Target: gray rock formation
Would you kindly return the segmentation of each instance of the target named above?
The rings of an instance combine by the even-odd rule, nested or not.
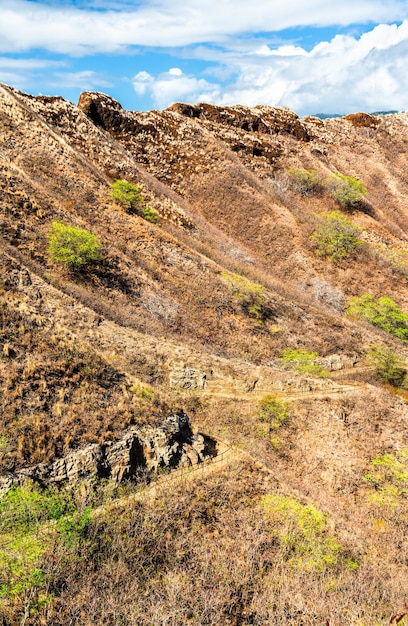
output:
[[[106,441],[101,444],[92,444],[73,452],[62,458],[49,463],[32,466],[18,472],[0,476],[0,495],[14,486],[21,486],[29,480],[44,485],[52,484],[61,485],[65,483],[75,484],[78,480],[105,478],[118,482],[135,479],[142,474],[151,474],[162,468],[170,468],[184,465],[191,466],[202,462],[207,458],[216,455],[216,442],[209,437],[199,434],[193,434],[187,415],[182,412],[171,416],[158,428],[147,427],[129,429],[118,441]]]

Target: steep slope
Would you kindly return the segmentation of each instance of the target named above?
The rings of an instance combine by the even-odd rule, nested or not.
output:
[[[344,575],[349,589],[373,575],[353,619],[364,618],[370,594],[376,594],[370,619],[382,619],[395,604],[408,566],[400,548],[405,545],[407,412],[400,390],[385,387],[365,358],[374,344],[390,349],[402,359],[407,358],[406,342],[344,312],[350,295],[391,296],[403,310],[408,311],[407,181],[405,167],[408,114],[368,116],[364,113],[333,120],[301,119],[287,109],[175,105],[164,111],[130,112],[104,94],[84,93],[77,107],[61,98],[34,97],[0,85],[0,148],[1,388],[0,461],[3,485],[22,484],[24,473],[37,480],[62,483],[85,477],[135,479],[142,470],[198,462],[217,453],[217,439],[227,439],[249,452],[272,478],[264,488],[253,487],[243,509],[260,506],[260,498],[273,492],[319,508],[329,516],[338,540],[361,567],[354,580],[345,555],[336,586]],[[91,230],[102,241],[102,258],[81,271],[72,271],[50,260],[46,238],[54,220]],[[318,255],[310,237],[319,220],[315,215],[338,209],[361,230],[362,250],[336,263]],[[361,180],[369,190],[364,201],[341,210],[322,184],[312,193],[301,193],[289,171],[298,168],[315,169],[321,180],[335,171]],[[115,202],[109,187],[116,178],[138,184],[145,202],[160,218],[153,224]],[[286,623],[310,623],[326,617],[330,601],[309,617],[296,600]],[[236,623],[261,623],[274,613],[270,607],[251,618],[251,588]],[[263,415],[260,405],[270,393],[279,406],[288,403],[281,421]],[[280,357],[284,349],[315,354],[304,368]],[[231,498],[245,498],[234,483]],[[186,412],[194,429],[183,427]],[[227,619],[228,608],[213,619]],[[387,573],[380,585],[380,567]]]

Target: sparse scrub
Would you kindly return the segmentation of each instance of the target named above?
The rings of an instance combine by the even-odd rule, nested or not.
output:
[[[392,272],[406,279],[408,278],[408,251],[394,248],[381,244],[370,244],[370,252],[373,256],[375,258],[379,260],[381,264],[389,266]]]
[[[326,377],[329,373],[315,361],[318,357],[318,352],[309,352],[304,349],[293,349],[289,348],[284,350],[283,350],[279,360],[283,367],[287,367],[305,375],[311,375],[321,377]]]
[[[325,256],[335,262],[339,261],[348,257],[359,250],[364,243],[359,238],[359,234],[362,229],[356,226],[342,214],[336,211],[331,211],[318,216],[318,224],[316,229],[311,238],[316,247],[316,254],[320,256]]]
[[[370,494],[370,500],[377,505],[385,505],[394,509],[408,497],[408,450],[404,449],[394,453],[385,453],[378,456],[371,460],[371,464],[372,470],[364,476],[367,482],[374,487],[375,492]]]
[[[268,394],[263,396],[259,402],[258,418],[262,421],[268,423],[269,434],[277,430],[286,423],[289,418],[289,408],[287,404],[280,399],[278,395],[274,394]]]
[[[317,192],[320,186],[318,175],[316,171],[312,169],[298,168],[290,169],[289,168],[288,173],[293,183],[293,188],[297,191],[303,195],[310,195]]]
[[[402,358],[389,348],[377,345],[379,346],[373,346],[368,353],[367,358],[368,363],[375,368],[377,374],[383,382],[394,386],[400,388],[404,386],[404,382],[407,374],[405,363]]]
[[[367,188],[361,182],[350,176],[335,173],[327,177],[324,182],[324,185],[332,198],[341,206],[348,209],[358,206],[363,200],[367,192]]]
[[[337,287],[322,279],[314,276],[307,284],[303,282],[299,285],[299,289],[303,292],[312,294],[315,301],[321,304],[323,304],[338,312],[342,312],[344,308],[345,302],[344,294],[341,288]]]
[[[228,272],[222,272],[222,277],[233,287],[233,294],[239,303],[241,307],[249,316],[254,318],[259,321],[263,321],[267,317],[268,311],[266,306],[266,290],[263,286],[253,282],[246,278],[236,274],[232,274]]]
[[[347,315],[356,316],[366,321],[390,334],[395,336],[404,341],[408,341],[408,315],[399,307],[391,297],[382,296],[375,300],[373,296],[369,294],[363,294],[362,296],[351,298],[347,310]]]
[[[133,183],[128,182],[124,180],[117,180],[111,184],[111,196],[119,204],[130,214],[135,214],[152,223],[156,223],[158,220],[158,216],[156,212],[149,207],[144,205],[144,200],[139,187]]]
[[[265,513],[272,524],[272,532],[280,544],[283,559],[287,562],[289,566],[297,569],[311,571],[323,571],[334,567],[341,555],[341,547],[328,530],[328,517],[312,505],[304,505],[293,498],[287,496],[274,494],[262,497],[262,503]],[[356,568],[358,563],[354,562]]]
[[[51,226],[47,236],[48,242],[48,254],[50,259],[72,269],[80,269],[94,262],[103,259],[100,253],[101,243],[97,236],[85,229],[76,227],[71,225],[67,225],[60,221],[54,221]]]
[[[150,294],[144,298],[143,305],[153,318],[161,321],[170,326],[175,320],[180,309],[180,305],[174,300],[163,296],[159,294]]]
[[[152,399],[154,394],[154,392],[151,386],[142,384],[134,384],[130,389],[131,392],[142,398]]]

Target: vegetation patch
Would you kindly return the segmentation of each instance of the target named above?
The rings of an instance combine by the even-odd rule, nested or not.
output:
[[[303,505],[297,500],[287,496],[273,494],[262,497],[263,510],[271,523],[272,532],[280,545],[282,556],[287,563],[295,568],[316,571],[322,571],[333,567],[337,562],[341,554],[341,549],[340,545],[331,534],[328,529],[328,517],[312,505]]]
[[[351,176],[343,175],[338,172],[327,177],[324,181],[324,185],[332,198],[341,206],[348,209],[353,208],[360,204],[363,200],[367,192],[367,188],[359,181]]]
[[[292,180],[294,189],[299,192],[303,195],[310,195],[317,192],[320,187],[319,179],[316,170],[311,169],[299,168],[294,168],[287,171],[287,172]]]
[[[63,515],[70,515],[74,513],[73,505],[67,495],[48,490],[42,492],[32,484],[28,486],[10,489],[0,500],[0,608],[2,600],[17,596],[33,588],[41,588],[45,582],[46,574],[40,562],[50,540],[51,532],[51,525],[46,529],[43,525],[47,522],[59,520]]]
[[[391,297],[381,296],[376,300],[371,294],[364,294],[361,296],[351,298],[347,310],[347,314],[356,316],[366,321],[390,334],[395,336],[404,341],[408,341],[408,316],[395,302]]]
[[[253,282],[246,278],[240,275],[227,272],[222,272],[222,278],[232,287],[234,296],[243,311],[247,313],[251,317],[261,322],[268,317],[269,311],[267,305],[267,297],[266,290],[263,286]]]
[[[267,424],[269,437],[274,431],[278,431],[288,420],[290,416],[289,408],[287,404],[281,400],[277,394],[267,394],[261,398],[258,404],[259,405],[258,418],[263,422]],[[279,443],[277,439],[273,439],[273,442],[277,447]]]
[[[103,259],[100,253],[101,243],[97,236],[85,229],[65,224],[60,221],[53,221],[47,236],[48,242],[48,247],[47,251],[50,259],[72,269],[80,269],[94,262]]]
[[[348,257],[359,250],[365,243],[359,239],[359,233],[363,230],[356,226],[345,216],[337,211],[331,211],[318,216],[318,224],[316,229],[310,237],[315,246],[316,255],[327,257],[335,262],[339,261]]]
[[[371,466],[372,470],[364,476],[370,485],[374,488],[374,492],[370,496],[370,500],[377,505],[385,505],[388,507],[395,508],[400,504],[402,500],[408,498],[408,449],[402,449],[394,454],[390,453],[381,454],[371,461]]]
[[[318,356],[318,352],[309,352],[304,349],[294,349],[288,348],[283,350],[279,360],[281,365],[286,368],[292,369],[302,374],[322,377],[326,377],[329,372],[316,362]]]
[[[400,275],[404,278],[408,278],[408,251],[395,248],[382,244],[370,244],[370,253],[383,264],[388,265],[393,272]]]
[[[405,363],[403,359],[391,349],[386,347],[377,345],[378,346],[372,346],[367,355],[367,360],[368,364],[374,367],[377,374],[383,382],[398,388],[403,388],[406,386],[405,381],[407,372]]]
[[[158,216],[156,212],[144,204],[144,198],[138,186],[133,183],[128,182],[124,180],[117,180],[110,185],[111,197],[129,213],[138,215],[144,219],[152,223],[156,223],[158,220]]]

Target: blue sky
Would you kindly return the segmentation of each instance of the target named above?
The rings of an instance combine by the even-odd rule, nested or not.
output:
[[[408,110],[408,0],[257,0],[30,0],[0,0],[0,81],[33,94],[60,95],[76,103],[82,90],[102,91],[117,99],[125,108],[133,110],[162,109],[175,102],[210,102],[223,105],[231,104],[286,106],[303,115],[318,113],[348,113],[353,111]]]

